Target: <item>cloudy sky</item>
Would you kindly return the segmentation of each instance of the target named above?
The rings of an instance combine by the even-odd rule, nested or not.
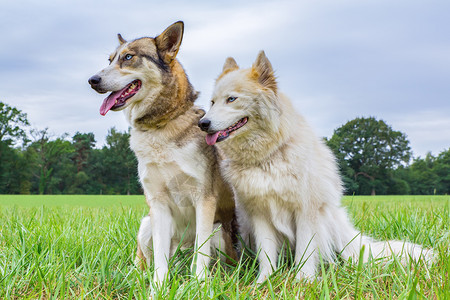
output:
[[[114,127],[124,131],[128,126],[122,113],[109,112],[104,118],[98,112],[104,96],[97,94],[88,86],[87,79],[106,66],[108,55],[119,45],[115,34],[120,33],[127,39],[157,35],[173,22],[181,20],[185,21],[185,36],[178,56],[195,88],[201,92],[198,104],[207,109],[214,82],[227,56],[233,56],[241,67],[250,66],[259,50],[264,49],[276,71],[282,91],[290,96],[297,110],[307,118],[320,136],[331,137],[333,130],[355,117],[374,116],[384,120],[394,128],[407,134],[415,156],[424,156],[429,150],[436,154],[450,146],[450,1],[381,0],[269,1],[200,1],[40,1],[0,1],[0,100],[25,111],[33,127],[40,129],[47,128],[57,136],[67,132],[71,136],[76,132],[94,132],[99,146],[103,145],[108,129]]]

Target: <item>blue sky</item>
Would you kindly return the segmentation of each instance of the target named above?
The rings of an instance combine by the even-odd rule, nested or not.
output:
[[[91,90],[87,82],[88,78],[107,65],[108,56],[118,44],[116,36],[119,32],[127,39],[156,35],[177,20],[185,21],[185,34],[179,57],[195,88],[201,92],[198,104],[207,109],[215,80],[226,57],[233,56],[241,67],[250,67],[259,50],[263,49],[275,68],[281,90],[291,98],[298,112],[305,116],[320,136],[331,137],[333,130],[355,117],[373,116],[384,120],[396,130],[406,133],[415,156],[424,156],[429,150],[436,154],[450,147],[450,37],[449,1],[387,1],[383,0],[301,1],[210,1],[0,1],[0,8],[0,100],[25,111],[34,128],[47,128],[57,136],[67,132],[71,136],[76,132],[94,132],[99,146],[103,144],[109,127],[125,130],[128,126],[122,113],[109,112],[105,117],[100,116],[99,109],[104,97]]]

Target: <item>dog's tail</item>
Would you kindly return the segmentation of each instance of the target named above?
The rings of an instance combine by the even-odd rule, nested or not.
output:
[[[346,259],[352,257],[353,261],[358,261],[361,256],[366,263],[370,258],[386,260],[394,256],[398,258],[403,265],[407,265],[410,260],[417,262],[422,260],[428,264],[432,263],[434,259],[434,254],[433,249],[429,249],[417,244],[405,241],[392,240],[386,241],[377,241],[369,237],[358,234],[360,235],[353,238],[343,250],[341,255]]]
[[[384,241],[378,241],[369,237],[364,235],[353,227],[345,212],[342,209],[341,213],[337,210],[333,216],[333,225],[328,229],[332,234],[334,248],[341,257],[346,260],[350,258],[354,261],[358,261],[361,256],[366,263],[370,258],[387,260],[394,256],[398,258],[402,264],[406,264],[410,261],[417,261],[422,260],[428,264],[431,264],[435,258],[434,250],[425,248],[420,245],[411,242],[394,240]]]

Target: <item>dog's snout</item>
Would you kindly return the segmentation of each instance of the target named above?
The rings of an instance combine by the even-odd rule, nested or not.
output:
[[[88,81],[91,86],[94,86],[92,87],[99,85],[101,81],[101,77],[97,75],[93,75],[95,76],[90,77]]]
[[[209,129],[211,122],[209,119],[200,119],[199,123],[198,121],[198,126],[199,126],[201,130],[206,131]]]

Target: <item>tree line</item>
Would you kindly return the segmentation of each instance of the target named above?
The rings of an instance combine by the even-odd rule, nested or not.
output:
[[[106,138],[106,144],[100,149],[95,148],[96,141],[93,133],[77,133],[70,138],[66,135],[55,137],[50,134],[48,129],[40,130],[25,130],[29,125],[26,114],[0,101],[0,194],[142,194],[137,174],[137,162],[133,153],[129,147],[129,133],[117,131],[114,127],[110,129]]]
[[[0,194],[142,194],[137,173],[137,161],[129,145],[129,132],[121,132],[111,127],[106,138],[106,144],[101,148],[95,148],[96,141],[94,134],[78,132],[70,137],[66,134],[62,136],[52,136],[47,129],[41,130],[31,129],[25,113],[0,101]],[[334,131],[333,136],[325,141],[335,154],[341,171],[346,193],[359,195],[370,194],[448,194],[450,190],[450,148],[435,156],[430,153],[424,158],[412,159],[412,153],[406,135],[393,129],[383,121],[371,118],[357,118],[348,122]]]

